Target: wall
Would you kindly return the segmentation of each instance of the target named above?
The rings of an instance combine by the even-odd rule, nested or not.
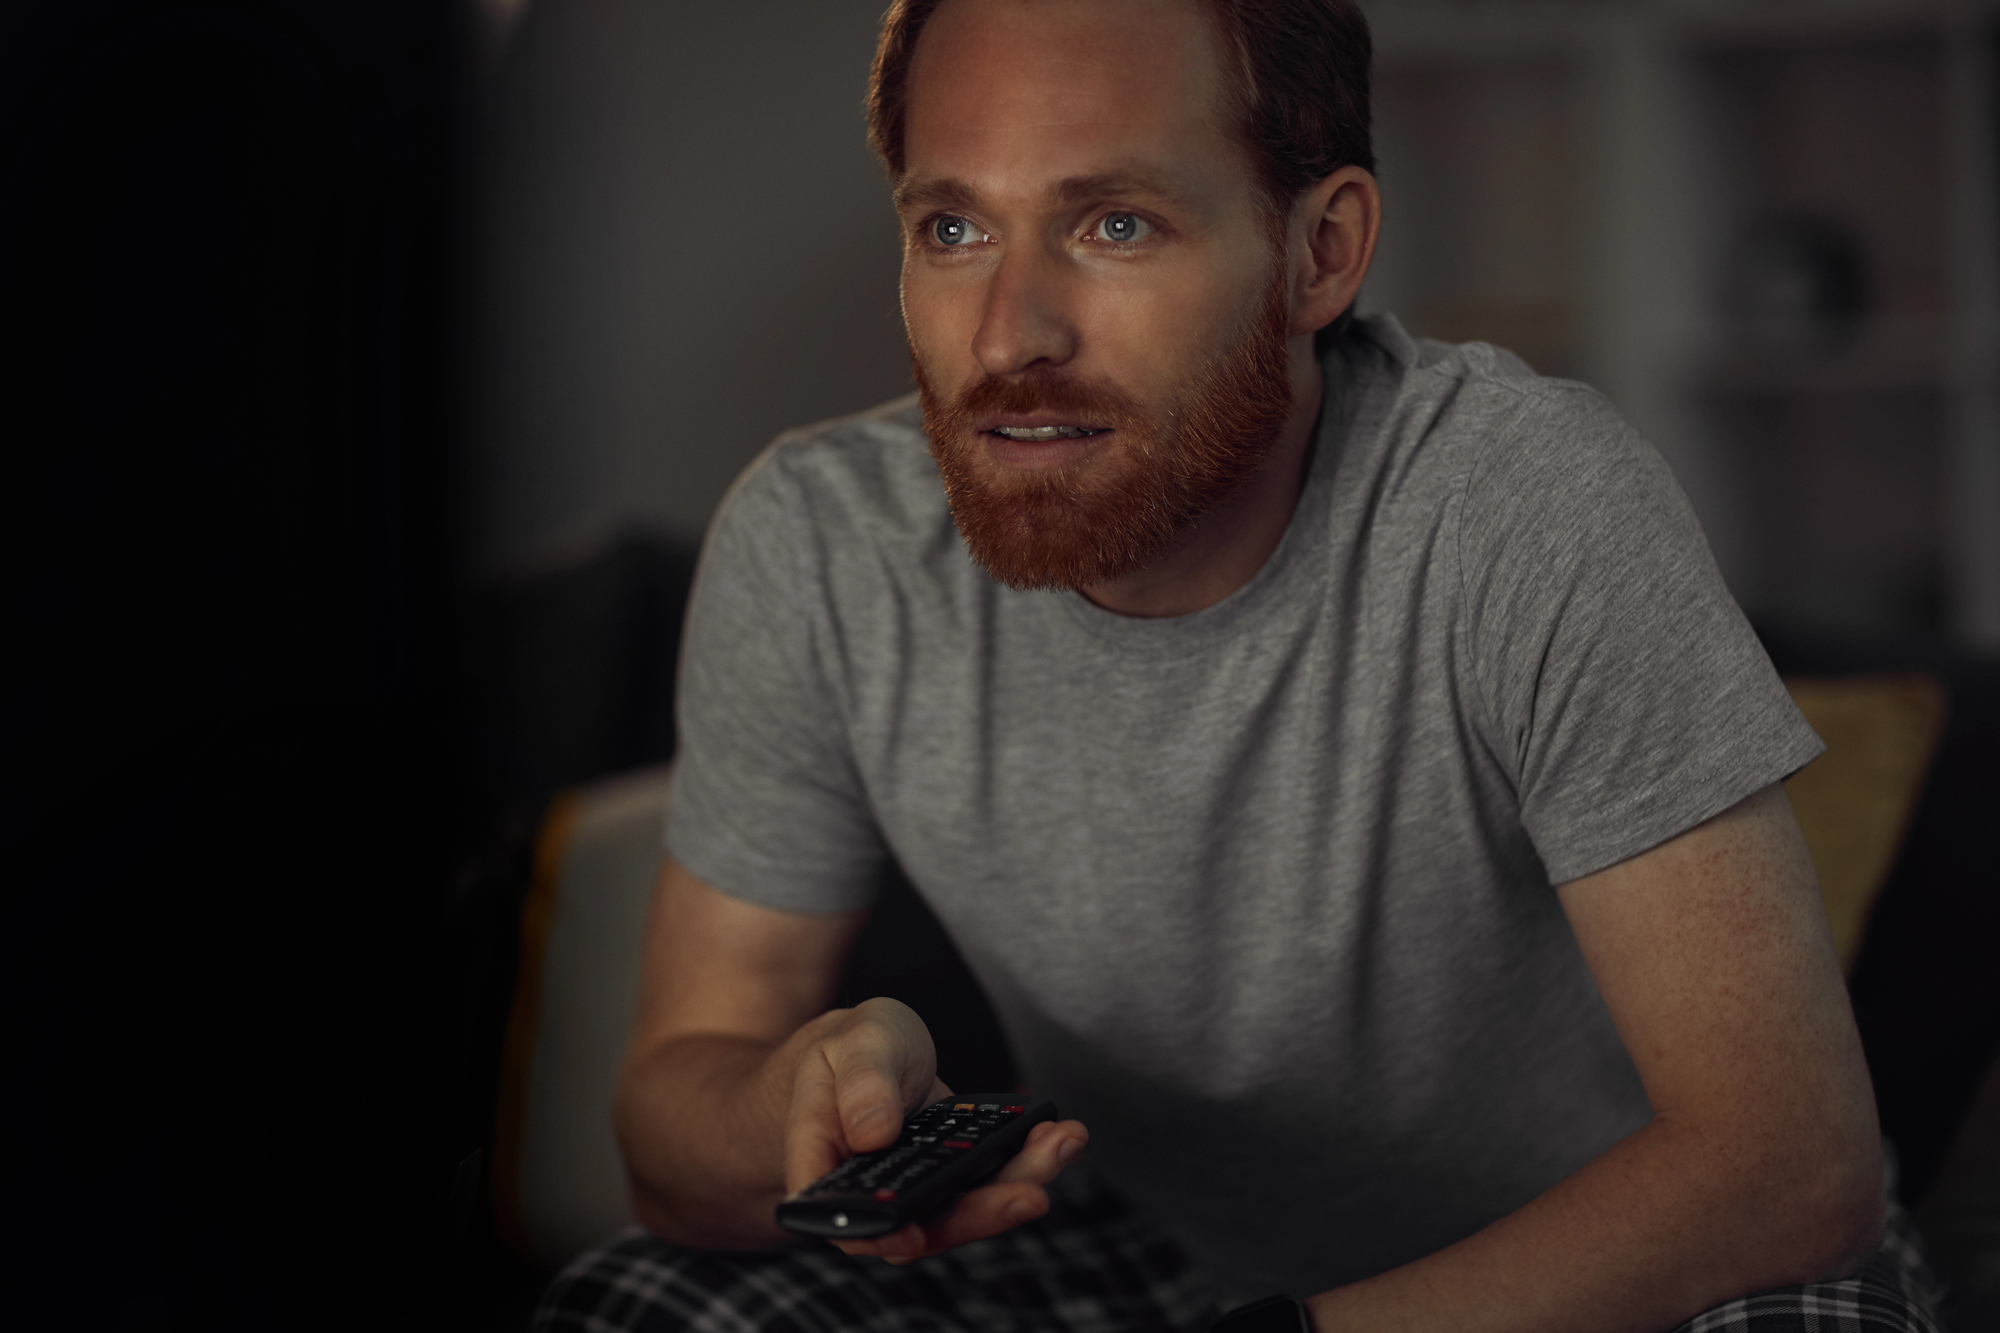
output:
[[[897,244],[884,178],[865,147],[862,101],[881,0],[782,0],[706,5],[636,0],[536,0],[509,37],[493,74],[484,157],[479,432],[468,466],[474,501],[466,557],[481,572],[556,561],[622,524],[656,524],[697,533],[734,475],[781,429],[866,407],[910,388],[896,302]]]

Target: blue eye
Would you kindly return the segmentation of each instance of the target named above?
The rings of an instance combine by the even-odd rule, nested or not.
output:
[[[966,218],[950,215],[937,217],[930,225],[931,236],[939,245],[951,248],[963,247],[983,237]]]
[[[1102,239],[1118,243],[1128,243],[1140,240],[1155,230],[1150,223],[1130,213],[1116,212],[1105,216],[1096,226],[1094,233]]]

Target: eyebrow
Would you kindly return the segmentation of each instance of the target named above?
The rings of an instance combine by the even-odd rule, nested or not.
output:
[[[1046,194],[1053,204],[1072,204],[1107,195],[1149,195],[1174,203],[1188,203],[1187,195],[1160,176],[1142,169],[1124,168],[1083,176],[1067,178],[1054,184]],[[907,178],[893,191],[893,203],[898,212],[935,208],[974,210],[977,206],[978,194],[966,183],[952,178]]]
[[[895,187],[892,197],[895,209],[899,212],[910,212],[918,209],[945,208],[973,209],[976,204],[976,194],[970,187],[953,178],[906,178]]]
[[[1053,202],[1073,204],[1108,195],[1148,195],[1175,203],[1188,202],[1185,194],[1162,177],[1141,169],[1126,168],[1085,176],[1068,178],[1056,184],[1050,192]]]

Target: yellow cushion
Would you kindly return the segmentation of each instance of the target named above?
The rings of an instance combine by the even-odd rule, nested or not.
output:
[[[646,915],[664,854],[661,837],[670,792],[671,770],[661,766],[604,779],[566,794],[550,810],[537,843],[535,882],[523,912],[520,967],[503,1063],[491,1179],[496,1220],[503,1239],[522,1256],[551,1269],[633,1221],[611,1112],[621,1057],[633,1023]]]
[[[1785,783],[1786,791],[1809,846],[1844,971],[1852,971],[1872,907],[1892,868],[1919,797],[1943,728],[1947,704],[1942,686],[1931,676],[1911,674],[1836,678],[1787,678],[1786,684],[1798,706],[1827,745],[1827,752]]]

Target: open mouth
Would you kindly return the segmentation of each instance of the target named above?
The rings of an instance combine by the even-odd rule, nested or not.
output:
[[[1035,442],[1064,438],[1083,438],[1101,433],[1110,428],[1098,428],[1064,425],[1031,427],[1023,426],[997,426],[991,428],[991,432],[1013,440]]]

